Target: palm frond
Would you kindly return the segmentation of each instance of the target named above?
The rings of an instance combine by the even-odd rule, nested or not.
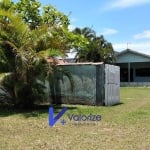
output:
[[[0,85],[0,103],[2,103],[6,104],[11,103],[12,97],[5,87],[4,87]]]

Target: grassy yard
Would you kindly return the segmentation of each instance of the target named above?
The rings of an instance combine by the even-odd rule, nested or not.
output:
[[[14,110],[10,108],[0,107],[0,150],[65,150],[150,150],[150,88],[121,88],[121,104],[116,106],[108,107],[96,107],[92,106],[72,105],[67,106],[68,110],[63,117],[67,121],[64,126],[58,121],[54,127],[50,127],[48,124],[48,108],[41,108],[33,111],[27,112],[22,112]],[[90,123],[81,124],[77,125],[69,121],[67,114],[72,114],[97,114],[102,116],[102,120],[96,124]],[[56,112],[59,112],[60,107],[55,108]]]

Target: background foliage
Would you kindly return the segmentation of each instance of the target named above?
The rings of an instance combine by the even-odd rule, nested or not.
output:
[[[61,12],[51,5],[47,5],[42,7],[41,3],[36,0],[21,0],[16,3],[12,2],[9,0],[2,0],[0,3],[0,73],[3,77],[0,81],[0,102],[11,102],[14,106],[23,108],[27,108],[32,107],[35,102],[45,99],[45,81],[48,80],[51,91],[55,91],[56,86],[54,80],[54,73],[56,70],[55,64],[49,64],[46,58],[52,58],[52,59],[56,56],[66,57],[66,53],[73,49],[77,52],[77,61],[91,61],[95,62],[99,61],[103,61],[107,63],[114,63],[114,54],[113,49],[111,44],[105,40],[103,36],[97,37],[95,31],[89,28],[82,28],[84,29],[76,28],[73,32],[68,29],[70,22],[68,16]],[[70,79],[71,83],[72,81],[71,77],[66,71],[60,70]]]

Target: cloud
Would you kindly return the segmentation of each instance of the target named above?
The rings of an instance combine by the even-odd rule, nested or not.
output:
[[[74,30],[76,27],[76,25],[75,25],[78,20],[77,18],[73,17],[70,18],[70,23],[69,27],[68,27],[70,31]]]
[[[128,48],[142,53],[150,55],[150,41],[146,42],[142,42],[134,43],[129,43],[127,47],[127,43],[112,43],[113,47],[115,51],[119,51],[119,52]]]
[[[133,38],[136,39],[146,39],[150,38],[150,30],[147,30],[143,32],[135,35],[134,36]]]
[[[106,7],[108,9],[121,8],[125,8],[137,6],[142,5],[149,3],[150,3],[150,0],[117,0],[113,1],[107,4]]]
[[[77,27],[75,25],[71,24],[70,24],[68,28],[71,32],[72,31]]]
[[[100,34],[105,35],[112,35],[117,33],[119,32],[115,29],[109,28],[105,28],[103,32]]]

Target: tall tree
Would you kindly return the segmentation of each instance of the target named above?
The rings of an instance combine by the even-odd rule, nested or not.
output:
[[[0,10],[0,16],[6,17],[8,21],[7,22],[0,19],[0,25],[1,31],[0,40],[1,52],[3,55],[3,59],[1,59],[1,63],[4,63],[5,67],[6,65],[11,66],[6,70],[7,74],[4,78],[1,84],[2,85],[1,90],[6,91],[10,94],[2,95],[0,95],[0,99],[10,99],[16,106],[23,107],[32,107],[33,104],[35,100],[38,100],[42,98],[43,94],[44,87],[43,80],[42,80],[45,75],[46,77],[48,65],[46,61],[41,53],[42,52],[38,53],[35,49],[39,44],[39,39],[42,39],[45,34],[47,33],[48,29],[46,26],[42,26],[37,29],[31,31],[27,24],[25,24],[19,16],[15,15],[10,11],[8,11]],[[43,49],[44,51],[44,47],[43,45]]]
[[[113,48],[111,43],[106,41],[103,36],[96,36],[96,32],[93,30],[87,27],[86,27],[82,29],[78,28],[74,29],[73,33],[75,33],[84,36],[88,41],[88,43],[84,49],[82,48],[75,49],[77,50],[76,61],[83,62],[91,61],[92,62],[98,62],[103,61],[105,63],[114,63],[115,61],[115,57]]]
[[[4,99],[11,100],[16,106],[23,107],[31,107],[36,100],[40,100],[42,98],[44,89],[44,83],[45,79],[51,76],[54,70],[53,66],[48,64],[45,58],[48,56],[56,56],[65,55],[66,51],[73,47],[83,46],[82,45],[86,40],[80,36],[76,35],[69,31],[66,25],[65,19],[59,21],[63,23],[58,25],[57,23],[49,24],[48,22],[39,24],[33,27],[29,22],[24,19],[22,15],[14,11],[13,7],[2,7],[5,5],[2,3],[0,3],[0,31],[1,29],[0,36],[0,63],[2,67],[0,68],[0,72],[4,72],[8,74],[3,78],[0,88],[4,91],[2,95],[0,92],[0,100]],[[45,18],[42,15],[41,18]],[[5,4],[5,0],[3,1]]]
[[[69,23],[69,20],[67,16],[63,13],[57,10],[54,6],[50,5],[47,5],[43,7],[41,7],[41,3],[39,1],[35,0],[20,0],[14,5],[15,11],[21,15],[25,22],[29,24],[30,28],[33,29],[43,24],[46,24],[50,26],[59,26],[57,25],[64,27],[68,27]]]
[[[31,29],[34,29],[41,24],[42,19],[40,13],[40,11],[41,3],[35,0],[21,0],[17,2],[14,6],[15,11],[20,14],[20,15],[26,23],[28,23]]]

